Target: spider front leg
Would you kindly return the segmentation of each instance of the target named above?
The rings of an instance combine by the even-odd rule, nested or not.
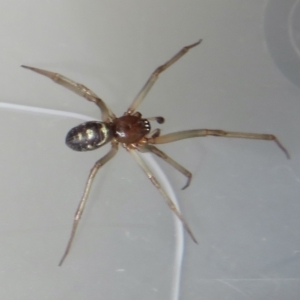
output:
[[[51,79],[56,83],[61,85],[68,89],[85,98],[89,101],[93,102],[100,108],[102,115],[102,120],[106,122],[109,121],[109,118],[115,119],[116,117],[104,102],[103,100],[98,97],[95,93],[88,88],[83,85],[72,80],[60,74],[41,69],[22,65],[21,67],[32,70],[33,71],[45,76]]]
[[[64,254],[59,263],[60,267],[68,254],[71,248],[72,242],[73,242],[76,231],[78,225],[86,204],[93,180],[97,173],[100,168],[101,167],[111,159],[113,158],[116,153],[118,149],[118,143],[112,142],[112,147],[110,151],[103,157],[95,163],[95,164],[91,170],[85,187],[84,192],[75,214],[74,219],[73,225],[70,237]]]
[[[143,100],[154,84],[158,78],[159,74],[161,73],[173,64],[178,60],[192,48],[195,47],[201,43],[202,39],[199,40],[199,41],[193,44],[186,46],[183,48],[167,62],[159,67],[152,73],[150,77],[141,90],[135,98],[132,103],[128,109],[126,113],[128,115],[132,114],[137,108]]]
[[[138,146],[137,149],[141,152],[150,152],[156,155],[164,160],[185,176],[187,177],[187,183],[183,186],[182,190],[186,189],[190,184],[192,177],[192,173],[190,172],[178,163],[163,152],[154,146],[153,145],[149,145],[143,144],[145,145]]]
[[[196,137],[215,136],[220,137],[239,138],[252,139],[263,140],[267,140],[274,141],[277,145],[285,154],[289,160],[290,156],[287,150],[279,141],[275,135],[269,134],[248,133],[238,132],[232,132],[220,130],[204,129],[197,129],[199,130],[194,130],[182,131],[168,134],[160,136],[149,138],[147,139],[148,143],[153,144],[161,144],[168,143],[184,139]]]
[[[158,190],[163,197],[170,208],[180,220],[182,223],[184,227],[194,242],[198,244],[198,243],[190,228],[180,212],[162,187],[152,173],[148,166],[136,152],[135,150],[128,148],[127,149],[138,163],[152,183]]]

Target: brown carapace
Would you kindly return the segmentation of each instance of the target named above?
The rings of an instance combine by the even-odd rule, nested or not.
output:
[[[160,124],[164,123],[164,118],[159,116],[145,119],[136,109],[145,97],[156,81],[160,73],[165,70],[183,56],[190,49],[200,44],[202,40],[183,48],[167,62],[159,67],[154,71],[123,116],[117,118],[104,101],[88,88],[81,84],[75,82],[57,73],[23,65],[22,67],[26,68],[48,77],[61,85],[92,102],[93,102],[100,108],[103,122],[95,121],[88,122],[81,124],[70,130],[66,137],[66,144],[72,149],[78,151],[87,151],[94,150],[110,142],[111,148],[109,152],[103,157],[97,161],[91,170],[81,199],[74,218],[72,230],[66,249],[59,265],[61,265],[69,252],[73,241],[78,224],[84,210],[93,180],[98,170],[115,155],[120,144],[132,155],[164,198],[169,207],[181,221],[184,227],[196,244],[197,242],[190,228],[180,212],[157,180],[148,166],[137,152],[150,152],[161,158],[187,177],[187,182],[183,188],[184,189],[189,186],[192,176],[190,172],[163,152],[153,145],[168,143],[188,138],[210,136],[266,140],[274,141],[283,151],[289,159],[288,152],[274,135],[270,134],[265,134],[234,132],[220,130],[202,129],[190,130],[161,135],[159,129],[151,130],[150,121],[155,121]]]

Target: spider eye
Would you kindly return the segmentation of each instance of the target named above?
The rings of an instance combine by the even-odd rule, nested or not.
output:
[[[83,123],[71,129],[68,133],[66,137],[66,144],[72,149],[76,151],[88,151],[96,149],[100,147],[108,142],[112,139],[112,130],[110,124],[94,121]]]

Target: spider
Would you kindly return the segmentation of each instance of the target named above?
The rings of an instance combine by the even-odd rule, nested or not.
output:
[[[166,192],[155,177],[150,169],[137,152],[151,152],[168,163],[187,178],[187,182],[182,189],[187,188],[190,184],[193,175],[185,168],[153,145],[168,143],[188,138],[209,136],[239,138],[265,140],[270,140],[275,142],[282,150],[289,159],[289,153],[274,135],[270,134],[266,134],[234,132],[210,129],[199,129],[175,132],[164,135],[160,135],[160,129],[155,129],[151,132],[151,126],[150,121],[155,121],[160,124],[164,123],[164,118],[160,116],[148,118],[142,118],[142,114],[136,110],[150,90],[158,78],[159,74],[165,70],[177,61],[192,48],[198,46],[202,40],[197,42],[184,47],[168,61],[156,69],[151,75],[123,116],[117,117],[105,103],[92,91],[83,85],[61,75],[57,73],[23,65],[24,68],[29,69],[45,76],[97,105],[100,109],[103,122],[95,121],[86,122],[79,125],[70,130],[66,137],[66,144],[72,149],[76,151],[89,151],[94,150],[110,142],[111,148],[109,152],[95,163],[89,174],[82,197],[80,201],[74,217],[72,229],[65,251],[59,263],[60,267],[70,251],[79,222],[84,210],[93,181],[99,169],[106,163],[115,156],[118,150],[118,145],[121,144],[134,158],[163,197],[170,208],[180,220],[193,241],[197,243],[196,239],[189,226]]]

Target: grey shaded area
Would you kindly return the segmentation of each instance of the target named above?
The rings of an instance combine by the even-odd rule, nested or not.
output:
[[[296,0],[289,0],[285,1],[277,0],[269,0],[265,12],[265,36],[269,51],[278,67],[281,71],[288,79],[299,87],[300,87],[300,1]]]
[[[300,257],[300,203],[299,199],[300,177],[300,90],[277,65],[266,38],[266,25],[270,1],[211,0],[121,1],[91,0],[80,3],[54,0],[50,1],[0,1],[1,71],[0,101],[80,113],[99,120],[100,114],[95,106],[41,76],[18,67],[23,64],[59,72],[89,87],[105,100],[118,116],[123,113],[153,70],[172,56],[182,47],[203,38],[203,42],[163,74],[140,107],[144,117],[162,115],[167,120],[161,127],[164,133],[180,130],[206,128],[275,134],[291,153],[291,161],[271,142],[212,137],[188,140],[159,147],[194,174],[189,188],[181,192],[185,178],[163,162],[158,160],[165,174],[169,177],[184,214],[199,242],[198,247],[186,235],[180,299],[188,300],[201,299],[209,300],[230,299],[272,300],[299,299]],[[46,116],[35,113],[23,113],[0,108],[1,157],[0,186],[1,194],[0,229],[0,299],[51,299],[164,300],[171,299],[176,239],[172,214],[158,193],[129,155],[121,149],[116,157],[99,172],[70,255],[60,269],[57,265],[68,240],[73,216],[81,195],[88,172],[96,160],[108,151],[106,147],[90,153],[73,152],[64,144],[65,134],[81,121],[60,116]],[[296,69],[289,76],[296,75]]]

